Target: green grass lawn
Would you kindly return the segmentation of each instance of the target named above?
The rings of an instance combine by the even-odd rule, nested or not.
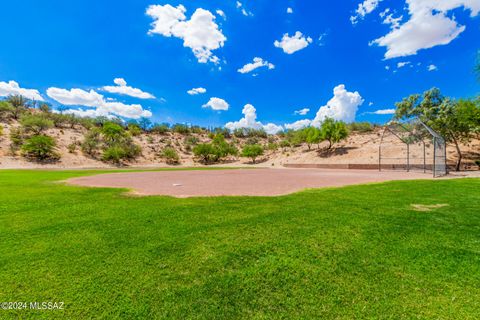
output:
[[[480,319],[480,179],[396,182],[334,189],[311,190],[288,196],[271,198],[233,197],[178,199],[166,197],[127,197],[119,189],[98,189],[67,186],[55,181],[93,173],[84,171],[0,171],[0,301],[56,301],[65,303],[64,311],[0,310],[0,318],[137,319],[443,319]],[[424,212],[413,210],[411,204],[448,205]]]

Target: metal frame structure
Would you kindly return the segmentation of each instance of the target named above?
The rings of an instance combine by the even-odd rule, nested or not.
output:
[[[418,119],[415,119],[407,122],[401,122],[391,121],[384,127],[379,148],[379,159],[378,166],[380,171],[386,167],[393,170],[398,169],[406,170],[408,172],[414,168],[411,164],[411,145],[416,144],[420,144],[423,149],[423,155],[421,169],[425,173],[431,169],[434,177],[440,177],[448,174],[446,151],[446,143],[444,138],[424,123]],[[392,135],[395,139],[406,146],[406,153],[405,157],[400,157],[390,158],[382,155],[385,148],[385,139],[388,134]],[[432,142],[433,146],[433,151],[432,164],[427,164],[427,142]],[[385,160],[400,160],[401,164],[385,164]]]

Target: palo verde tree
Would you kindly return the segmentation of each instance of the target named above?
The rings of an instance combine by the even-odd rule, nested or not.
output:
[[[396,104],[397,107],[395,116],[398,120],[405,119],[418,118],[427,125],[444,137],[447,143],[453,144],[457,152],[456,170],[459,172],[463,156],[460,147],[460,142],[468,143],[478,129],[479,123],[479,104],[472,100],[462,100],[456,101],[442,95],[438,88],[432,88],[421,95],[417,94],[405,98],[400,102]]]
[[[252,159],[252,163],[254,164],[256,163],[256,159],[264,154],[264,149],[261,145],[257,144],[250,145],[248,144],[243,147],[241,155],[244,157],[247,157]]]
[[[321,135],[323,139],[329,142],[329,146],[327,148],[329,151],[333,146],[334,144],[340,142],[348,137],[349,133],[347,126],[343,121],[337,121],[331,118],[327,118],[322,122],[321,129]]]

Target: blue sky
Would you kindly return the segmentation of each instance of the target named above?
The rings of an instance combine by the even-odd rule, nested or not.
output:
[[[0,32],[3,45],[0,51],[0,96],[25,89],[37,90],[39,95],[54,106],[65,105],[69,109],[80,109],[91,112],[99,111],[135,117],[146,115],[156,122],[187,122],[207,126],[220,126],[230,122],[232,127],[274,124],[282,127],[300,120],[311,121],[330,115],[343,120],[355,120],[381,122],[389,120],[391,115],[371,114],[375,111],[393,109],[395,102],[412,93],[419,93],[436,85],[448,96],[467,97],[478,94],[479,84],[473,71],[476,53],[480,46],[480,0],[387,0],[309,1],[291,0],[269,1],[265,0],[221,1],[90,1],[22,1],[3,2],[0,14]],[[128,89],[119,94],[105,90],[104,86],[115,86],[114,79],[120,84],[138,88],[135,98]],[[245,73],[237,71],[256,58],[267,66]],[[207,93],[192,95],[186,92],[194,88],[205,88]],[[229,107],[217,101],[205,107],[211,98],[223,99]],[[306,115],[294,114],[300,109],[311,109]],[[139,98],[138,91],[155,97]],[[297,42],[292,38],[297,32],[301,33]],[[237,122],[243,117],[242,109],[249,119]],[[158,28],[151,24],[156,21]]]

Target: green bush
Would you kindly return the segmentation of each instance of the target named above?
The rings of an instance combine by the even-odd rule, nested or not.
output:
[[[356,132],[365,133],[373,131],[374,127],[370,122],[354,122],[348,125],[348,129],[352,132]]]
[[[12,115],[14,111],[14,107],[7,101],[0,101],[0,119],[7,119]]]
[[[120,164],[122,159],[126,157],[125,151],[122,147],[118,146],[112,146],[105,149],[102,156],[102,160],[108,162],[112,162],[116,164]]]
[[[190,128],[186,125],[180,124],[175,124],[172,128],[173,132],[181,134],[186,135],[190,134],[191,132]]]
[[[121,141],[126,137],[126,132],[124,128],[118,124],[113,122],[106,122],[102,127],[101,132],[104,140],[107,144],[108,146],[112,146],[112,145]]]
[[[475,163],[476,165],[480,167],[480,160],[476,160]]]
[[[256,163],[256,159],[264,154],[264,150],[262,146],[257,144],[255,145],[245,145],[242,150],[242,156],[245,157],[251,158],[254,165]]]
[[[163,149],[160,155],[162,158],[166,160],[166,163],[171,165],[178,164],[180,160],[180,156],[179,155],[175,149],[170,147],[167,147]]]
[[[133,136],[137,136],[141,135],[142,131],[142,130],[138,125],[134,124],[129,124],[128,127],[128,132]]]
[[[36,135],[27,139],[22,146],[22,154],[27,158],[39,161],[54,160],[59,159],[59,155],[55,151],[56,144],[54,138],[44,135]]]
[[[193,136],[188,136],[184,138],[184,144],[187,146],[194,146],[198,144],[199,143],[199,139],[197,137]]]
[[[68,152],[72,154],[76,153],[77,145],[74,141],[73,143],[72,143],[67,146]]]
[[[0,137],[3,136],[3,127],[4,126],[0,125]]]
[[[153,133],[160,134],[165,134],[169,132],[170,130],[169,126],[166,124],[157,124],[153,126],[150,131]]]
[[[11,143],[10,146],[10,152],[14,155],[15,155],[22,145],[24,141],[24,133],[21,127],[14,127],[10,129],[10,135],[9,135]]]
[[[83,142],[81,145],[81,149],[83,153],[89,156],[95,156],[97,153],[99,149],[101,142],[100,130],[97,128],[93,128],[86,134]]]
[[[35,134],[35,135],[39,135],[43,132],[54,126],[54,122],[43,115],[28,114],[24,114],[20,119],[20,122],[26,132],[31,132]]]

